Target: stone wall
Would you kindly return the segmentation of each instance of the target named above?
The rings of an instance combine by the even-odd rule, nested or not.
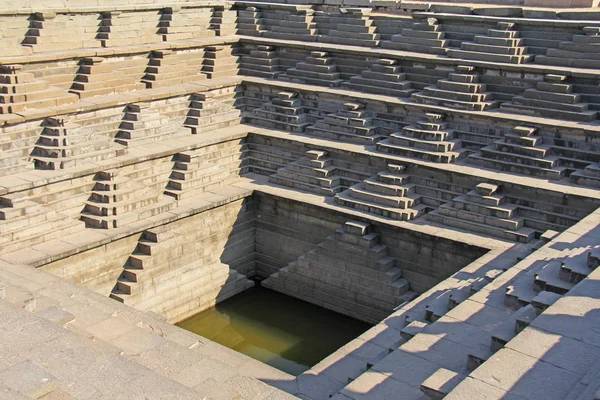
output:
[[[334,212],[330,210],[291,200],[267,195],[255,192],[256,206],[256,274],[262,277],[267,277],[314,248],[346,222],[355,219],[355,216]],[[380,234],[382,244],[388,246],[391,256],[397,259],[396,265],[403,270],[403,276],[411,283],[411,291],[423,292],[484,254],[487,250],[447,240],[413,231],[365,220],[373,225],[374,231]]]
[[[82,285],[102,294],[114,297],[138,309],[157,312],[172,321],[181,320],[253,285],[239,273],[252,275],[254,270],[254,212],[252,202],[248,200],[240,200],[167,224],[107,244],[46,265],[42,269]],[[129,287],[129,293],[124,293],[124,284]],[[133,281],[128,273],[136,275]]]

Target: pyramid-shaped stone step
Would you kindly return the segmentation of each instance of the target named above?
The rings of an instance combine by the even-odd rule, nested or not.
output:
[[[257,125],[299,133],[304,131],[310,124],[308,121],[308,115],[297,92],[285,91],[287,92],[281,92],[269,102],[260,107],[253,110],[252,115],[248,117],[248,122]]]
[[[399,97],[408,97],[416,90],[412,88],[411,82],[406,79],[406,74],[402,73],[401,66],[398,65],[396,60],[386,59],[381,59],[369,69],[361,72],[361,75],[352,76],[348,82],[343,83],[342,87],[366,92]]]
[[[306,156],[282,168],[278,169],[276,174],[270,176],[269,181],[273,183],[319,194],[321,195],[332,196],[344,189],[340,184],[341,179],[337,174],[337,168],[331,164],[332,160],[327,157],[327,152],[323,151],[311,150],[306,153]]]
[[[209,79],[221,78],[222,77],[238,75],[239,57],[233,54],[233,49],[231,45],[219,45],[217,46],[209,46],[205,47],[204,60],[203,59],[202,73],[206,74]]]
[[[566,82],[568,79],[566,75],[548,74],[544,76],[544,81],[538,82],[535,89],[526,89],[521,96],[515,96],[510,103],[505,103],[501,106],[504,110],[513,111],[562,119],[581,121],[594,121],[597,117],[597,111],[590,110],[589,104],[581,101],[581,95],[573,92],[573,85]]]
[[[446,55],[448,43],[442,28],[437,19],[431,17],[427,18],[422,18],[414,16],[415,22],[411,28],[405,28],[401,30],[401,34],[392,35],[390,41],[382,41],[381,47],[398,50],[432,54],[441,55]]]
[[[314,136],[360,144],[373,144],[384,137],[378,134],[378,127],[373,124],[374,112],[365,110],[362,103],[353,103],[344,103],[344,109],[339,110],[334,114],[328,114],[325,118],[320,120],[315,124],[306,128],[306,133]]]
[[[202,80],[204,80],[208,77],[200,72],[203,61],[203,52],[195,51],[187,51],[175,52],[171,50],[156,50],[151,53],[145,76],[141,79],[147,88],[155,88],[164,87]]]
[[[255,49],[250,50],[250,54],[241,56],[240,71],[240,75],[246,75],[267,78],[278,78],[276,77],[284,71],[280,71],[280,63],[277,52],[273,46],[267,45],[257,45]]]
[[[322,86],[337,87],[341,85],[344,81],[340,78],[340,74],[333,58],[327,52],[313,51],[305,60],[297,63],[295,68],[290,68],[283,74],[277,78],[289,81]]]
[[[489,29],[487,36],[476,35],[473,42],[462,41],[460,50],[450,50],[448,54],[450,57],[482,61],[507,63],[520,64],[532,61],[535,57],[527,54],[528,49],[523,44],[519,37],[519,33],[516,29],[514,23],[499,22],[497,29]]]

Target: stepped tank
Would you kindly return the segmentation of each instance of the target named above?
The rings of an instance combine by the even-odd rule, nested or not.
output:
[[[368,324],[293,298],[262,287],[257,286],[181,322],[176,325],[293,375],[299,375],[351,340],[370,328]]]

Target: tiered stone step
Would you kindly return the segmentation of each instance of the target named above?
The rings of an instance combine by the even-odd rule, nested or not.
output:
[[[224,77],[229,76],[234,76],[238,74],[239,57],[232,55],[232,45],[220,45],[218,46],[206,46],[205,51],[202,72],[206,74],[209,79]]]
[[[210,26],[211,30],[215,31],[217,36],[231,36],[236,34],[237,30],[237,11],[233,9],[232,4],[226,3],[212,5],[213,11]]]
[[[265,45],[257,45],[255,49],[250,50],[250,54],[241,56],[241,62],[239,71],[241,75],[246,75],[267,78],[277,78],[277,76],[283,72],[280,69],[280,63],[277,54],[277,52],[273,46]]]
[[[292,10],[286,9],[266,9],[262,11],[262,22],[266,29],[262,36],[275,39],[284,40],[316,41],[318,36],[317,33],[316,24],[313,20],[314,14],[314,10],[309,6],[299,6]]]
[[[191,129],[192,134],[196,134],[241,124],[241,112],[238,108],[241,95],[241,88],[236,86],[230,86],[201,93],[193,94],[190,100],[189,112],[185,121],[185,126]]]
[[[504,300],[505,304],[514,308],[530,305],[534,307],[538,316],[561,296],[565,294],[579,282],[585,278],[598,267],[600,255],[596,249],[587,253],[587,259],[577,258],[569,258],[553,260],[535,267],[527,274],[523,276],[507,287]]]
[[[349,81],[342,84],[343,87],[364,92],[380,94],[399,97],[408,97],[417,90],[412,88],[411,82],[406,79],[406,74],[402,72],[402,68],[398,65],[396,60],[386,59],[380,59],[369,69],[364,71],[359,75],[351,77]]]
[[[332,160],[327,157],[327,151],[322,151],[313,150],[306,152],[306,156],[291,163],[284,167],[278,169],[276,174],[269,176],[269,182],[327,196],[332,196],[344,189],[340,184],[340,176],[337,175],[337,168],[332,164]]]
[[[161,12],[158,33],[162,35],[163,41],[174,41],[196,39],[215,36],[215,31],[210,29],[211,20],[212,16],[212,12],[210,8],[183,8],[175,6],[164,8]]]
[[[85,222],[87,226],[103,229],[117,228],[142,219],[170,210],[174,206],[174,202],[160,199],[160,192],[126,176],[119,176],[112,172],[101,172],[96,175],[96,182],[91,194],[81,213],[81,220]]]
[[[135,250],[129,258],[110,295],[114,299],[143,311],[152,310],[166,316],[170,319],[190,316],[190,312],[198,312],[215,305],[215,304],[255,285],[254,283],[228,265],[207,259],[205,246],[196,246],[190,242],[191,238],[199,236],[193,225],[188,227],[179,227],[175,232],[159,227],[144,231]],[[177,298],[177,306],[168,300]]]
[[[259,108],[254,109],[251,116],[247,118],[249,123],[272,128],[294,132],[304,132],[305,128],[309,125],[308,120],[308,116],[302,104],[302,100],[296,96],[299,94],[295,92],[280,92],[277,97],[273,98],[270,102],[264,104]]]
[[[5,56],[18,56],[32,54],[32,47],[27,47],[22,44],[24,36],[25,36],[31,27],[30,19],[30,15],[22,15],[18,16],[8,14],[0,16],[0,25],[3,26],[2,43],[3,52]]]
[[[138,103],[128,105],[121,124],[117,133],[115,141],[120,144],[130,147],[168,139],[188,134],[188,131],[183,128],[179,121],[175,121],[159,112],[152,109],[149,103]]]
[[[207,76],[201,73],[203,62],[203,51],[192,50],[175,52],[171,50],[156,50],[151,52],[150,58],[142,82],[149,88],[169,87],[170,86],[207,79]]]
[[[498,103],[492,100],[492,93],[487,91],[486,84],[479,83],[479,75],[475,72],[475,67],[469,66],[458,66],[455,73],[450,73],[449,79],[442,79],[437,81],[437,86],[433,86],[425,87],[422,92],[413,93],[411,97],[416,101],[425,104],[430,104],[474,111],[481,111],[496,107]]]
[[[506,111],[531,114],[562,119],[590,122],[597,119],[598,112],[589,109],[589,104],[581,101],[581,95],[573,92],[573,85],[567,82],[567,76],[563,75],[547,74],[542,82],[538,82],[535,89],[526,89],[522,96],[514,96],[511,103],[502,103],[501,108]]]
[[[35,169],[50,170],[64,169],[116,157],[125,154],[126,149],[114,144],[112,135],[105,135],[97,134],[89,128],[58,118],[49,118],[44,121],[44,127],[35,146],[30,155],[30,160],[35,164]]]
[[[57,107],[65,104],[72,103],[77,101],[77,96],[67,93],[61,89],[50,86],[48,82],[35,79],[34,74],[22,71],[22,65],[2,65],[0,68],[0,114],[8,114],[17,113],[28,109],[49,108]]]
[[[597,68],[598,62],[600,62],[600,54],[597,47],[600,46],[600,26],[589,26],[583,28],[584,35],[578,34],[574,35],[572,41],[564,41],[559,43],[559,48],[548,48],[545,55],[537,55],[534,61],[539,64],[550,65],[555,65],[580,68]]]
[[[0,128],[0,176],[4,176],[29,170],[33,170],[34,166],[28,159],[31,151],[43,129],[39,121],[34,121],[28,123],[16,125],[11,125]]]
[[[496,29],[488,29],[488,36],[475,36],[474,42],[461,42],[461,50],[449,50],[448,55],[453,58],[460,58],[470,60],[505,63],[520,64],[532,61],[535,56],[527,54],[527,47],[523,45],[523,40],[519,36],[519,32],[516,28],[514,23],[506,22],[499,22]]]
[[[143,76],[148,60],[145,58],[113,60],[106,60],[102,57],[85,57],[80,62],[80,66],[72,86],[70,92],[75,93],[82,99],[96,96],[127,92],[129,91],[145,89],[146,85],[140,80]]]
[[[489,146],[483,147],[478,154],[473,154],[469,155],[469,161],[475,164],[499,170],[528,175],[538,176],[549,179],[556,180],[562,179],[565,176],[566,168],[559,166],[559,156],[552,155],[551,146],[544,144],[541,136],[536,135],[537,128],[528,126],[518,126],[514,128],[514,133],[506,134],[503,139],[495,141],[493,145]]]
[[[174,156],[174,164],[164,193],[178,200],[189,198],[212,188],[228,184],[232,181],[238,179],[246,162],[247,145],[233,143],[210,153],[204,148],[178,153]]]
[[[317,39],[322,42],[348,45],[374,47],[378,46],[381,40],[381,34],[376,33],[376,28],[370,16],[372,10],[369,8],[340,8],[340,16],[330,14],[328,24],[335,24],[335,28],[328,30],[326,35],[322,35]]]
[[[333,58],[326,52],[313,51],[305,60],[297,63],[295,68],[290,68],[283,74],[279,75],[278,79],[289,81],[317,85],[322,86],[337,87],[341,85],[343,81],[340,77],[338,70]]]
[[[385,137],[378,133],[378,128],[373,122],[375,115],[374,111],[364,110],[364,105],[360,103],[344,103],[344,109],[338,111],[334,114],[328,114],[325,118],[320,120],[315,124],[306,128],[306,133],[315,136],[347,142],[369,145],[374,144]]]
[[[335,195],[335,202],[341,205],[357,209],[388,218],[407,221],[417,218],[427,210],[426,206],[421,204],[420,196],[415,192],[415,185],[410,183],[410,176],[404,173],[404,166],[389,164],[388,170],[379,172],[376,177],[371,177],[341,193]]]
[[[504,203],[504,196],[497,193],[499,186],[483,183],[476,186],[476,190],[470,192],[463,196],[459,196],[450,202],[427,214],[427,219],[431,221],[504,239],[527,243],[535,237],[535,230],[524,226],[524,218],[519,217],[516,206]]]
[[[237,32],[239,35],[256,36],[261,36],[267,31],[267,27],[265,25],[262,20],[262,16],[260,10],[255,7],[247,7],[244,9],[240,9],[237,11],[238,15],[237,22]]]
[[[435,18],[420,18],[412,16],[416,20],[411,28],[405,28],[401,30],[401,34],[392,35],[390,41],[382,41],[381,47],[390,49],[423,53],[442,55],[446,55],[447,51],[448,42],[445,38],[445,34],[442,29],[442,27]]]
[[[418,122],[414,125],[404,127],[402,131],[390,134],[389,138],[378,143],[377,150],[393,154],[409,157],[423,159],[436,162],[448,163],[453,162],[465,153],[460,148],[462,143],[458,140],[454,140],[454,132],[443,122],[444,116],[439,114],[427,113],[426,119]]]
[[[369,224],[351,220],[315,248],[262,282],[263,286],[350,316],[370,322],[375,323],[388,315],[394,308],[403,303],[409,290],[409,282],[402,278],[402,270],[396,266],[396,259],[389,256],[387,245],[380,245],[380,235],[374,232]]]
[[[113,11],[107,11],[102,13],[102,17],[101,24],[98,29],[98,33],[96,37],[101,41],[103,47],[125,46],[145,44],[161,42],[163,38],[159,31],[159,14],[155,11],[135,11],[131,12]]]
[[[57,14],[53,12],[38,12],[31,15],[30,20],[30,27],[23,41],[23,45],[31,47],[34,53],[41,52],[71,50],[75,50],[87,48],[96,48],[101,46],[101,42],[96,39],[96,32],[98,24],[98,15],[94,13],[86,14],[77,14],[77,19],[68,14]]]
[[[83,202],[88,198],[94,184],[86,177],[84,178],[75,178],[53,184],[19,192],[13,192],[0,197],[0,251],[5,254],[30,247],[34,245],[79,232],[85,229],[85,223],[79,220]]]
[[[600,163],[594,163],[585,167],[583,171],[577,171],[573,172],[570,176],[570,180],[575,183],[579,185],[589,186],[596,187],[600,187]]]

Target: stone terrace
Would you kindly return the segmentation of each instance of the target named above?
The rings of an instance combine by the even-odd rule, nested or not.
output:
[[[246,2],[95,1],[57,0],[40,6],[38,0],[8,1],[0,8],[0,316],[0,398],[68,399],[155,398],[359,400],[364,399],[600,399],[599,279],[600,239],[600,71],[597,67],[600,42],[600,12],[587,0],[547,7],[546,0],[479,1],[472,4],[366,0]],[[269,288],[374,324],[372,328],[296,378],[172,325],[254,285],[256,278]]]

